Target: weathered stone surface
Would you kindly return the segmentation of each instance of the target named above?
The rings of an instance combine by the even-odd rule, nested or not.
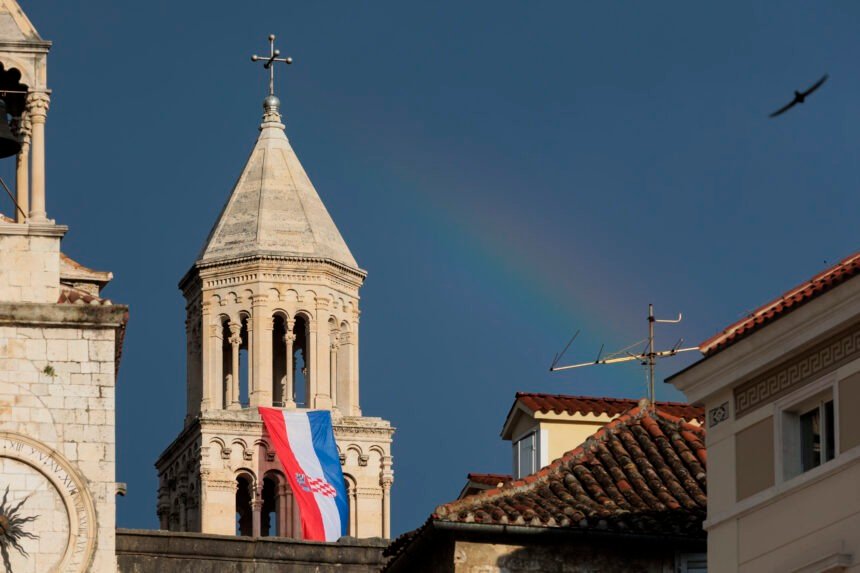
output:
[[[386,544],[385,540],[344,538],[337,543],[317,543],[277,538],[252,538],[203,534],[118,529],[116,538],[119,573],[183,573],[191,571],[198,573],[271,573],[287,571],[295,573],[367,573],[379,571],[384,562],[382,551]]]

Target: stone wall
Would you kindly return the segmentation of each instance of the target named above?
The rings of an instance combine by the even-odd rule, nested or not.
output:
[[[115,367],[117,330],[128,308],[120,306],[102,307],[24,303],[0,303],[0,494],[8,490],[8,507],[23,501],[20,516],[34,518],[23,525],[30,535],[20,543],[28,555],[11,551],[13,570],[18,572],[58,570],[69,571],[89,570],[98,572],[114,570],[115,498]]]
[[[49,303],[55,303],[59,297],[60,269],[60,239],[67,227],[51,225],[42,226],[9,225],[1,222],[2,228],[0,232],[0,300]]]
[[[387,543],[380,539],[361,540],[345,538],[336,543],[316,543],[277,538],[257,538],[157,531],[118,529],[116,536],[119,573],[183,573],[191,571],[198,573],[271,573],[287,571],[294,573],[378,573],[383,563],[382,551]]]

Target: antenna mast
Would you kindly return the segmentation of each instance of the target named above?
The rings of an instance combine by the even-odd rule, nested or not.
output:
[[[629,348],[640,345],[642,341],[636,343],[626,348],[603,357],[603,345],[595,361],[559,366],[560,361],[578,335],[579,331],[574,335],[562,351],[554,357],[549,371],[555,372],[596,365],[606,365],[632,361],[640,361],[642,365],[648,366],[648,373],[649,391],[648,400],[653,405],[655,398],[655,366],[658,359],[671,357],[681,352],[698,350],[697,347],[680,348],[684,339],[679,340],[673,347],[667,350],[655,351],[654,341],[655,337],[655,323],[676,324],[682,322],[682,313],[678,315],[677,319],[657,319],[654,314],[653,304],[649,304],[648,321],[649,330],[646,347],[637,354],[629,352]]]

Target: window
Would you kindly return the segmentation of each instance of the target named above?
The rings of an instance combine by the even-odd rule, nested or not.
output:
[[[526,435],[514,443],[514,461],[516,477],[521,478],[537,471],[537,432],[535,431]]]
[[[833,399],[817,404],[817,405],[799,415],[800,446],[801,472],[805,472],[834,458],[834,444]]]
[[[682,554],[678,556],[676,569],[678,573],[707,573],[707,556],[703,553],[698,554]]]
[[[833,390],[832,386],[826,390],[783,409],[782,418],[783,468],[784,479],[789,479],[820,466],[834,459],[836,451],[836,427]]]

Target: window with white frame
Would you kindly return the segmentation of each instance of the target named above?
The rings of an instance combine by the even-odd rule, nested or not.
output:
[[[782,410],[782,435],[783,479],[790,479],[824,464],[835,458],[837,439],[837,424],[835,419],[834,394],[832,384],[815,394],[801,399]]]
[[[538,454],[537,450],[538,442],[538,431],[533,431],[513,443],[514,457],[514,465],[516,476],[518,479],[537,472],[538,466]]]

